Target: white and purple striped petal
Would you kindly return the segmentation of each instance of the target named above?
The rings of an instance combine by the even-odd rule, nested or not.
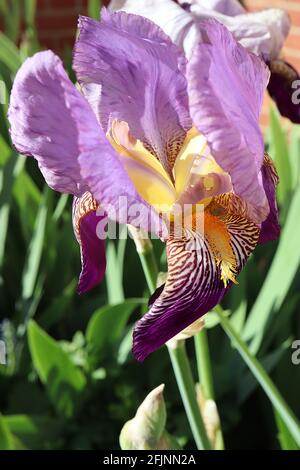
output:
[[[149,312],[137,323],[134,332],[133,353],[138,360],[143,361],[147,356],[210,310],[221,301],[233,282],[230,277],[233,272],[237,275],[243,267],[249,256],[255,247],[259,236],[259,228],[244,216],[244,206],[238,198],[226,195],[215,198],[213,204],[204,210],[204,233],[186,231],[186,237],[179,239],[171,235],[167,243],[168,269],[168,276],[165,286],[157,290],[152,298]],[[229,276],[226,283],[224,276]]]

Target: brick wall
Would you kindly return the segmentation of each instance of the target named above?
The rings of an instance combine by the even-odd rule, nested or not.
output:
[[[76,28],[78,14],[87,14],[87,6],[88,0],[37,0],[38,7],[37,10],[37,23],[40,41],[43,46],[49,47],[61,53],[65,45],[72,45]],[[291,17],[293,25],[289,36],[286,42],[286,46],[284,51],[287,58],[300,71],[300,0],[245,0],[244,3],[249,10],[253,11],[265,8],[278,7],[286,9],[289,13]],[[107,4],[110,0],[105,0],[102,4]]]
[[[60,54],[63,54],[64,48],[68,46],[72,47],[74,41],[76,30],[78,15],[81,14],[87,14],[87,10],[88,0],[37,0],[37,12],[36,21],[38,32],[39,41],[43,47],[50,48]],[[102,1],[103,5],[107,5],[108,1]]]
[[[244,3],[250,11],[254,11],[274,7],[285,9],[289,14],[291,19],[292,25],[290,33],[286,41],[282,52],[285,59],[295,67],[300,73],[300,0],[245,0]],[[262,127],[265,128],[268,122],[268,112],[271,99],[266,96],[261,120]]]
[[[53,49],[59,54],[63,54],[64,48],[68,46],[72,47],[74,40],[76,29],[78,14],[87,14],[87,8],[88,0],[38,0],[37,19],[36,17],[40,43],[45,47]],[[286,59],[300,71],[300,0],[245,0],[243,2],[250,11],[274,7],[284,8],[289,12],[292,22],[291,32],[286,41],[283,52]],[[266,98],[262,115],[261,123],[264,128],[267,125],[270,100],[267,96]],[[110,0],[103,0],[102,4],[107,5]]]
[[[36,19],[38,30],[39,41],[43,47],[52,49],[62,56],[66,46],[72,47],[74,42],[78,15],[88,13],[87,8],[88,0],[37,0],[37,15]],[[300,0],[244,0],[243,2],[250,11],[274,7],[283,8],[289,12],[292,22],[292,26],[290,34],[286,41],[283,53],[286,59],[300,71]],[[268,111],[270,103],[270,99],[266,95],[261,121],[262,127],[266,127],[268,120]],[[110,0],[103,0],[101,5],[107,5]]]

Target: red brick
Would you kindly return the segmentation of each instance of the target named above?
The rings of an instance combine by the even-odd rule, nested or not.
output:
[[[72,29],[76,30],[78,19],[78,15],[74,11],[72,15],[40,16],[42,15],[37,15],[36,21],[37,27],[39,31],[49,31],[57,30],[55,31],[74,28]]]

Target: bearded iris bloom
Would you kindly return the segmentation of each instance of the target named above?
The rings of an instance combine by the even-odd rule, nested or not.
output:
[[[75,233],[81,248],[82,270],[79,282],[79,292],[85,292],[101,281],[105,270],[103,241],[98,238],[96,232],[98,205],[104,208],[108,217],[114,218],[121,196],[126,198],[127,208],[118,212],[120,221],[135,225],[137,221],[128,209],[137,203],[144,215],[137,226],[147,231],[150,225],[160,227],[168,219],[168,233],[163,235],[167,250],[168,272],[167,282],[152,295],[148,312],[137,324],[134,331],[134,355],[141,360],[218,304],[237,277],[257,243],[276,239],[279,231],[275,193],[277,175],[270,158],[264,155],[264,146],[258,123],[264,91],[269,80],[269,72],[264,62],[237,43],[230,32],[213,18],[204,20],[201,26],[207,40],[196,47],[188,64],[179,49],[159,27],[143,17],[122,12],[110,13],[103,8],[101,22],[81,16],[79,23],[80,35],[75,45],[73,66],[80,86],[80,90],[71,83],[59,58],[50,51],[38,53],[24,63],[16,77],[12,92],[9,113],[12,140],[18,151],[36,159],[48,185],[58,191],[74,194],[73,220]],[[188,226],[183,225],[180,238],[174,233],[173,207],[187,203],[194,209],[201,205],[204,231],[197,231],[197,211],[192,209]]]
[[[275,102],[281,114],[295,123],[300,123],[300,106],[297,99],[293,99],[295,92],[295,86],[300,77],[294,67],[281,58],[281,49],[290,29],[290,20],[287,12],[281,9],[272,8],[250,13],[236,0],[180,0],[176,3],[172,0],[111,0],[110,7],[114,10],[120,10],[145,16],[159,25],[171,38],[175,43],[185,51],[187,58],[191,56],[194,47],[202,40],[201,21],[205,18],[214,18],[226,26],[232,33],[237,41],[250,51],[262,58],[270,68],[271,74],[268,90],[270,95]]]

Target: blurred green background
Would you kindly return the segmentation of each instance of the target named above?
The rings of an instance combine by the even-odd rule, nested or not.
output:
[[[80,267],[79,247],[73,234],[71,216],[71,197],[55,193],[46,187],[34,159],[20,157],[11,146],[6,115],[14,75],[24,60],[40,48],[36,38],[34,1],[10,2],[0,0],[0,13],[6,30],[0,35],[0,79],[6,84],[1,88],[5,95],[0,110],[0,337],[5,342],[7,351],[7,365],[0,365],[0,449],[119,449],[118,437],[123,424],[134,415],[138,406],[148,393],[162,382],[166,384],[167,428],[186,449],[195,449],[194,444],[165,347],[159,350],[141,365],[131,355],[131,335],[133,324],[147,308],[148,291],[133,242],[129,239],[107,243],[108,270],[105,282],[89,294],[79,297],[76,288]],[[275,161],[281,180],[278,191],[282,232],[280,241],[257,248],[223,306],[237,332],[244,338],[272,378],[296,415],[300,418],[300,365],[292,365],[292,341],[300,338],[300,280],[299,275],[300,253],[300,129],[296,125],[286,133],[275,110],[271,108],[270,125],[266,138],[268,151]],[[236,349],[212,314],[208,326],[208,332],[217,402],[227,449],[288,449],[297,447],[285,426]],[[164,248],[157,240],[154,247],[162,271],[166,270]],[[195,378],[197,374],[193,341],[189,339],[187,346]],[[24,19],[25,27],[22,41],[17,43],[20,16]],[[70,71],[70,51],[66,51],[65,65]],[[91,1],[91,12],[96,5]]]

